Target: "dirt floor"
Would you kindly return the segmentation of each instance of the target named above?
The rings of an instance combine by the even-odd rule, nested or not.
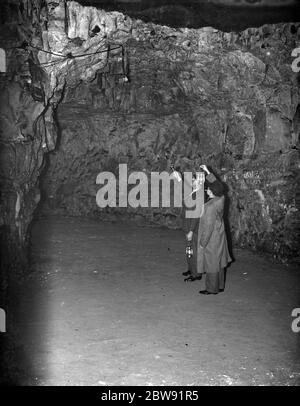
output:
[[[268,258],[244,250],[234,249],[235,261],[228,269],[225,293],[205,297],[197,292],[204,287],[204,280],[185,284],[181,273],[186,269],[184,250],[184,236],[182,231],[122,224],[105,223],[87,219],[49,217],[38,220],[33,229],[33,253],[35,269],[23,284],[21,302],[24,323],[21,330],[23,347],[34,368],[34,379],[37,385],[275,385],[300,385],[300,334],[292,331],[292,310],[300,305],[300,272],[296,267],[277,264]]]

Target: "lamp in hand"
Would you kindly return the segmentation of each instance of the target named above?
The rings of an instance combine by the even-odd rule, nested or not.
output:
[[[187,245],[186,248],[186,254],[187,258],[188,258],[190,259],[193,255],[193,249],[191,245]]]

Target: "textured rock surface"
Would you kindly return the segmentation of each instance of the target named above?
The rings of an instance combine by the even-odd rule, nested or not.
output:
[[[1,267],[6,271],[12,267],[17,269],[26,268],[26,252],[29,226],[39,199],[39,177],[43,169],[45,155],[56,146],[57,131],[54,119],[54,111],[64,94],[65,88],[84,80],[93,79],[97,70],[105,66],[107,59],[107,53],[102,51],[105,42],[106,47],[111,43],[115,43],[119,32],[126,33],[127,27],[126,18],[118,13],[105,16],[103,12],[92,9],[85,10],[73,2],[66,10],[66,3],[62,0],[57,2],[32,0],[16,1],[10,0],[1,5],[1,12],[2,25],[0,33],[0,46],[6,50],[7,72],[1,75],[1,93],[0,108],[1,128],[1,208],[0,221],[2,246]],[[103,28],[99,33],[91,31],[97,24]],[[118,43],[114,48],[121,49]],[[90,27],[94,19],[96,24]],[[106,27],[101,26],[103,21]]]

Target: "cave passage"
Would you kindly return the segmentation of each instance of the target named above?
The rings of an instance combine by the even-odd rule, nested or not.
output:
[[[299,56],[300,23],[282,17],[262,26],[260,18],[252,27],[242,25],[230,30],[204,22],[199,29],[179,28],[170,13],[170,26],[156,24],[152,8],[144,19],[61,0],[23,0],[19,6],[14,0],[6,0],[2,8],[5,12],[1,18],[0,46],[5,52],[0,80],[0,308],[7,312],[7,335],[0,335],[0,344],[5,350],[4,382],[41,385],[188,385],[299,384],[299,335],[292,330],[293,314],[299,310],[299,274],[295,267],[300,259],[299,240],[300,129]],[[106,171],[116,175],[120,164],[127,164],[129,170],[146,174],[169,170],[170,159],[179,171],[193,171],[206,163],[226,186],[226,226],[234,261],[228,270],[225,292],[213,297],[198,295],[204,281],[186,284],[181,274],[186,270],[182,221],[178,207],[130,207],[101,209],[96,205],[97,175]],[[200,26],[188,21],[192,11],[184,21],[186,27]]]
[[[40,218],[35,224],[32,234],[33,256],[36,270],[23,286],[22,299],[23,331],[21,331],[23,350],[31,359],[33,383],[40,385],[255,385],[294,385],[300,383],[298,336],[291,329],[291,311],[299,297],[299,273],[296,268],[284,266],[245,250],[236,250],[236,261],[228,268],[226,288],[223,293],[210,298],[197,294],[205,282],[184,283],[181,273],[186,268],[183,231],[107,222],[70,217],[49,216]]]

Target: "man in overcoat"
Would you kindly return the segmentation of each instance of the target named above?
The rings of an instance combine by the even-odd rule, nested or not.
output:
[[[223,218],[224,204],[224,188],[221,182],[216,179],[213,174],[210,173],[205,165],[200,166],[208,173],[206,179],[209,183],[207,188],[207,192],[209,199],[204,205],[204,211],[199,220],[197,238],[198,242],[197,259],[197,272],[200,274],[206,273],[206,289],[198,292],[205,295],[212,294],[216,294],[224,290],[225,277],[224,269],[232,260],[229,253]]]
[[[202,212],[193,218],[187,218],[186,213],[186,206],[183,207],[183,228],[185,232],[188,243],[190,243],[193,249],[193,256],[188,261],[188,270],[182,274],[188,276],[184,281],[194,281],[201,278],[204,273],[206,274],[206,282],[205,280],[206,289],[198,292],[205,295],[212,294],[216,294],[224,290],[225,277],[224,274],[224,269],[232,260],[229,253],[223,218],[224,202],[224,189],[222,183],[208,170],[206,165],[201,165],[201,167],[206,173],[207,192],[209,199],[204,205]]]

